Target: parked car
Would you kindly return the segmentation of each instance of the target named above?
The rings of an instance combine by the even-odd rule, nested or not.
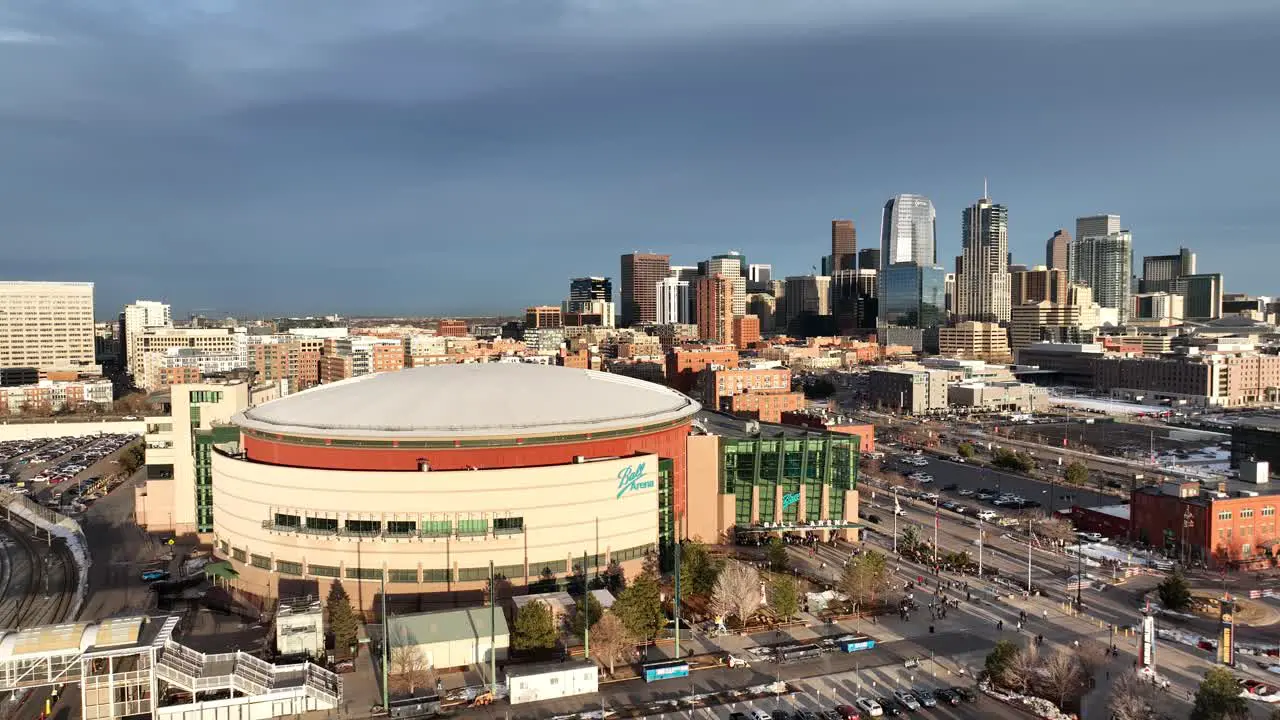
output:
[[[894,694],[895,699],[904,707],[909,711],[919,710],[921,705],[916,696],[909,691],[905,690],[896,690]]]
[[[884,712],[880,705],[876,700],[866,697],[860,697],[854,700],[855,707],[861,712],[866,714],[869,717],[878,717],[883,716]]]
[[[934,696],[939,701],[951,705],[958,705],[961,699],[947,688],[941,688],[934,691]]]
[[[904,708],[897,700],[886,697],[881,697],[876,700],[881,707],[884,715],[892,717],[898,717],[904,712]]]
[[[922,707],[929,708],[936,707],[937,703],[932,693],[925,689],[917,689],[912,691]]]
[[[950,689],[959,696],[963,700],[966,702],[976,702],[977,698],[976,694],[971,689],[964,687],[954,687]]]
[[[834,709],[837,714],[844,720],[860,720],[860,716],[858,711],[855,707],[848,705],[837,705]]]

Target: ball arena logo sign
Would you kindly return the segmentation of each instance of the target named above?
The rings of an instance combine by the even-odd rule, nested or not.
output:
[[[800,492],[795,492],[793,493],[788,493],[783,495],[782,500],[782,504],[783,508],[788,508],[799,503],[800,497]]]
[[[645,480],[646,463],[641,463],[637,465],[628,466],[619,471],[617,476],[618,482],[617,499],[629,493],[635,491],[654,488],[655,484],[654,480]]]

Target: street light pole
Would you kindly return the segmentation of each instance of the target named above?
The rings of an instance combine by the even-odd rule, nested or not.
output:
[[[1078,611],[1083,609],[1082,598],[1082,586],[1083,582],[1082,567],[1082,537],[1077,534],[1077,587],[1076,606]]]
[[[1187,507],[1184,513],[1183,520],[1183,563],[1185,567],[1189,562],[1189,554],[1188,537],[1190,528],[1192,528],[1194,524],[1193,516],[1189,507]]]
[[[894,519],[893,534],[893,550],[896,555],[898,549],[898,512],[899,508],[898,495],[898,486],[893,486],[894,498],[894,502],[893,515]]]
[[[1032,525],[1032,519],[1028,518],[1028,536],[1027,567],[1027,592],[1029,596],[1032,588],[1032,544],[1033,540]]]
[[[983,522],[980,517],[978,520],[978,553],[979,579],[983,578],[983,559],[984,537]]]
[[[935,496],[934,538],[933,547],[934,553],[934,560],[935,578],[940,577],[940,570],[938,554],[938,539],[940,518],[939,511],[939,497]]]

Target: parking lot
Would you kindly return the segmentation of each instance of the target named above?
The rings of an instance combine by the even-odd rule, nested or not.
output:
[[[117,472],[119,465],[114,456],[140,436],[129,434],[100,434],[80,437],[68,436],[39,440],[8,441],[0,444],[0,484],[13,492],[28,494],[37,501],[73,516],[84,512],[88,505],[99,497],[102,491],[97,489],[98,481]]]

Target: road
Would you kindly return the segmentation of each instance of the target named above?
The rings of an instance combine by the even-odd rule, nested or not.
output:
[[[130,613],[139,613],[149,609],[154,599],[147,587],[139,578],[142,569],[154,565],[161,552],[160,544],[134,524],[135,487],[145,481],[145,469],[140,469],[135,476],[92,505],[80,520],[92,557],[92,563],[89,575],[90,593],[80,619],[94,620]]]

